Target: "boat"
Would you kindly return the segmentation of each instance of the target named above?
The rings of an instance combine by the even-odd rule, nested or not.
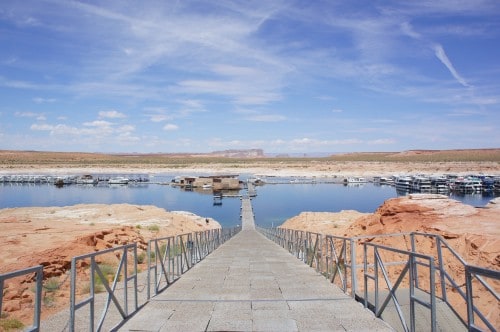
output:
[[[412,183],[412,179],[413,180],[411,176],[399,176],[401,177],[397,177],[395,181],[395,186],[397,190],[402,191],[410,191]]]
[[[393,183],[393,181],[392,179],[387,177],[376,176],[374,177],[373,178],[373,183],[379,185],[388,185]]]
[[[494,180],[494,190],[496,193],[500,193],[500,177],[495,177]]]
[[[482,188],[483,192],[487,192],[490,193],[495,191],[495,180],[493,177],[489,176],[484,176],[486,177],[481,178],[482,184]]]
[[[429,178],[425,176],[415,176],[412,180],[412,182],[411,187],[412,191],[421,192],[431,192],[432,187],[430,178]]]
[[[344,183],[349,184],[360,184],[367,183],[367,180],[365,178],[361,177],[349,177],[345,179],[344,178]]]
[[[432,189],[438,193],[445,193],[449,191],[448,179],[446,177],[442,176],[433,176],[435,177],[431,177],[431,183]]]
[[[128,178],[120,176],[116,177],[114,177],[109,179],[108,182],[108,184],[118,184],[123,185],[128,184],[129,180]]]
[[[207,190],[212,189],[212,185],[210,184],[203,184],[202,187],[202,189]]]
[[[85,174],[78,178],[76,181],[77,184],[87,184],[94,185],[98,183],[98,179],[89,174]]]
[[[466,177],[464,178],[457,178],[455,182],[453,184],[453,190],[457,192],[463,193],[465,194],[478,193],[482,191],[482,182],[479,178],[473,177]]]

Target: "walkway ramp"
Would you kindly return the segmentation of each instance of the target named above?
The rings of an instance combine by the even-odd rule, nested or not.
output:
[[[149,303],[121,327],[121,331],[356,331],[362,330],[377,331],[391,331],[392,329],[383,321],[374,317],[372,313],[332,284],[325,278],[256,231],[249,198],[242,198],[242,231],[215,251],[185,274],[164,292],[151,299]]]

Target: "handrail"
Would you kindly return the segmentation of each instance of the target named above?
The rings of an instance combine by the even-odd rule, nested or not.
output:
[[[192,267],[241,230],[241,226],[227,229],[215,229],[197,232],[186,233],[174,236],[153,239],[148,242],[147,256],[148,254],[147,281],[147,298],[148,300],[170,286],[174,282]],[[153,275],[155,280],[151,280]]]
[[[465,270],[466,282],[466,286],[467,298],[471,299],[467,303],[467,313],[468,319],[467,319],[469,331],[480,331],[482,330],[479,326],[475,324],[475,314],[480,318],[482,323],[486,325],[491,331],[495,331],[496,329],[487,319],[484,314],[475,307],[473,303],[474,300],[473,283],[472,284],[473,277],[477,278],[482,286],[488,289],[489,292],[493,295],[497,302],[500,301],[500,297],[498,293],[484,281],[481,277],[482,276],[495,279],[500,281],[500,271],[494,271],[476,266],[468,265]]]
[[[71,261],[70,306],[70,316],[67,328],[71,331],[75,331],[76,314],[77,310],[89,306],[89,331],[102,330],[111,304],[112,302],[123,320],[117,323],[112,329],[119,327],[122,322],[138,310],[138,265],[137,243],[133,243],[73,257]],[[154,276],[154,291],[155,295],[168,286],[194,265],[200,261],[240,231],[241,226],[231,228],[215,229],[198,232],[187,233],[174,236],[154,239],[149,241],[147,250],[148,260],[147,279],[148,277],[147,300],[151,299],[151,270],[155,271]],[[36,284],[33,320],[33,325],[25,331],[39,331],[40,326],[43,280],[43,267],[42,265],[6,273],[0,275],[0,312],[1,312],[4,294],[3,289],[5,280],[32,273],[36,273]],[[82,278],[78,278],[77,271],[81,267],[89,267],[88,278],[89,295],[83,299],[77,299],[77,284],[82,284]],[[95,322],[96,286],[97,282],[104,287],[107,297],[99,321]],[[99,264],[103,255],[109,255],[119,258],[118,266],[109,280],[107,272]],[[129,312],[129,288],[133,292],[134,298],[131,312]],[[123,298],[117,295],[117,285],[123,281]],[[164,277],[167,285],[166,287],[159,287]],[[162,249],[162,240],[166,244]]]
[[[36,279],[35,300],[33,308],[33,318],[32,325],[24,331],[40,331],[40,318],[42,298],[43,276],[43,265],[35,266],[6,273],[0,274],[0,313],[2,312],[2,308],[4,292],[4,286],[6,280],[14,278],[31,274],[35,273]]]
[[[70,313],[69,330],[74,332],[75,328],[76,310],[89,305],[90,315],[89,322],[89,331],[99,331],[102,329],[109,307],[112,301],[123,319],[127,318],[138,309],[137,280],[137,244],[134,243],[74,257],[73,256],[71,263],[70,307]],[[77,270],[78,264],[84,265],[83,260],[90,259],[90,283],[89,296],[82,300],[77,301],[76,294],[76,286],[79,281],[77,278]],[[96,258],[107,254],[120,255],[119,264],[112,278],[112,285],[109,284],[108,277],[103,273],[102,269],[97,262]],[[96,326],[95,317],[95,306],[96,294],[95,289],[97,278],[107,292],[107,298],[99,320]],[[134,302],[133,311],[129,313],[128,293],[129,289],[128,284],[131,280],[133,283]],[[122,277],[123,279],[123,299],[121,302],[117,297],[115,293],[116,288]],[[131,275],[128,275],[129,263],[128,257],[132,250],[132,257],[133,271]]]
[[[431,331],[436,331],[436,305],[435,288],[430,286],[430,301],[428,303],[418,299],[415,295],[415,291],[416,265],[423,264],[416,259],[426,260],[430,263],[424,265],[429,267],[429,284],[433,286],[435,278],[435,273],[433,261],[433,257],[390,247],[366,242],[363,244],[364,250],[364,305],[368,308],[368,279],[373,280],[375,284],[374,289],[375,289],[374,312],[377,317],[381,317],[389,302],[392,300],[404,331],[415,331],[415,304],[419,304],[431,310]],[[382,259],[380,253],[381,249],[409,257],[403,268],[394,285],[391,282],[387,271],[385,262]],[[409,277],[410,319],[410,328],[406,323],[401,306],[396,295],[396,292],[404,279],[407,273]],[[389,293],[380,306],[379,300],[380,293],[379,282],[379,271],[381,272],[387,289]],[[373,251],[373,269],[374,273],[370,275],[368,264],[370,246]]]
[[[328,278],[330,282],[335,283],[346,293],[359,300],[363,301],[364,288],[357,283],[361,268],[374,267],[377,263],[367,266],[357,263],[360,257],[364,259],[364,252],[358,258],[357,247],[370,242],[376,242],[389,237],[402,237],[403,241],[399,242],[404,248],[392,248],[392,250],[401,250],[415,255],[420,254],[433,259],[418,260],[412,261],[408,267],[414,271],[407,271],[414,276],[412,287],[420,288],[420,282],[416,267],[423,266],[432,271],[432,278],[439,277],[437,285],[432,281],[429,285],[436,285],[425,291],[432,294],[433,302],[439,296],[435,295],[440,289],[440,298],[447,303],[464,325],[474,326],[469,316],[465,317],[465,313],[460,313],[450,305],[449,296],[450,288],[464,300],[467,306],[471,306],[470,311],[476,315],[486,327],[491,329],[491,323],[487,322],[486,315],[473,303],[470,293],[463,289],[466,282],[458,281],[447,269],[448,262],[443,262],[443,250],[448,250],[456,261],[466,271],[475,271],[445,240],[442,236],[436,234],[417,232],[375,235],[368,235],[348,238],[339,236],[328,235],[282,228],[258,228],[261,232],[297,257],[303,260],[305,248],[313,248],[311,252],[320,260],[315,267]],[[485,281],[481,273],[471,272],[471,279],[480,285],[499,302],[498,295],[490,284]],[[436,242],[431,246],[434,250],[430,253],[421,253],[416,241],[422,236]],[[311,239],[311,235],[321,239],[317,246],[297,246],[297,239]],[[500,272],[489,269],[483,269],[490,272],[487,276],[500,281]],[[400,262],[384,262],[385,266],[402,264]],[[463,275],[464,281],[468,275]],[[307,259],[306,263],[311,264]]]

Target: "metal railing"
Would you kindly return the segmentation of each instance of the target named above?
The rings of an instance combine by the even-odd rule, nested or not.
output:
[[[175,236],[153,239],[148,242],[148,246],[147,253],[148,257],[147,280],[148,285],[147,290],[147,297],[148,299],[164,290],[184,273],[188,271],[194,265],[199,262],[221,245],[241,230],[241,226],[227,229],[216,229],[199,232],[187,233]]]
[[[467,299],[471,299],[467,303],[468,331],[482,331],[481,327],[474,322],[476,322],[475,317],[477,316],[486,327],[492,331],[495,331],[497,327],[493,326],[483,313],[477,310],[477,309],[474,305],[474,285],[477,287],[482,287],[490,292],[486,294],[490,294],[498,304],[500,300],[499,293],[492,288],[484,279],[484,277],[500,280],[500,271],[494,271],[475,266],[467,265],[465,271]],[[478,281],[475,285],[473,282],[474,278]]]
[[[27,277],[30,275],[35,274],[35,296],[33,310],[33,315],[32,325],[24,330],[27,331],[39,331],[40,327],[41,306],[42,300],[43,274],[43,266],[41,265],[31,267],[11,272],[2,274],[0,274],[0,313],[2,313],[2,307],[3,302],[5,281],[15,278],[23,276]]]
[[[367,296],[366,278],[370,279],[370,274],[365,275],[367,269],[378,269],[385,281],[384,272],[390,267],[403,269],[397,273],[402,279],[406,276],[411,279],[404,284],[410,288],[410,310],[417,303],[431,310],[431,318],[430,329],[435,329],[435,299],[439,298],[449,306],[465,326],[494,330],[492,323],[488,321],[487,316],[484,312],[485,308],[479,308],[473,303],[472,286],[480,284],[485,294],[490,294],[492,301],[498,303],[498,292],[481,276],[486,276],[498,282],[500,278],[500,272],[488,269],[477,268],[470,265],[439,235],[418,232],[362,236],[349,238],[281,228],[257,228],[266,236],[321,273],[345,292],[363,303]],[[383,249],[393,260],[384,261],[378,258],[366,261],[367,248],[379,252]],[[422,302],[415,296],[412,289],[420,289],[431,296],[430,301]],[[384,244],[388,239],[400,237],[397,247],[390,247]],[[453,307],[450,302],[451,298],[455,301],[464,301],[464,306],[460,305]],[[459,271],[466,271],[463,275],[450,272],[452,264]],[[412,331],[414,327],[411,321],[409,327],[403,319],[402,325]],[[470,278],[471,289],[465,289],[466,278]],[[482,325],[477,327],[472,316],[476,316]],[[378,316],[382,314],[383,308],[377,307],[376,312]],[[390,290],[395,286],[386,283],[385,288]],[[425,274],[419,267],[424,267],[428,270]],[[469,308],[469,313],[465,312],[462,308]],[[431,248],[425,252],[424,247]],[[446,263],[442,257],[447,257]],[[433,285],[433,287],[428,287],[423,285]],[[384,300],[390,301],[391,297]],[[429,245],[423,245],[427,241]]]
[[[77,256],[72,258],[71,267],[70,310],[69,331],[75,331],[76,311],[88,305],[89,307],[89,331],[100,331],[103,327],[104,322],[112,301],[124,321],[127,318],[138,309],[137,280],[137,244],[135,243],[93,253]],[[77,299],[77,284],[85,283],[88,280],[79,280],[77,272],[78,267],[82,267],[88,264],[89,268],[89,281],[88,287],[89,295],[81,300]],[[100,318],[96,325],[95,317],[96,297],[96,284],[102,285],[107,293],[106,299],[102,309]],[[118,266],[115,271],[106,271],[104,267],[109,265],[99,264],[98,261],[104,262],[111,257],[119,257]],[[130,312],[130,304],[128,299],[129,291],[129,282],[133,283],[132,289],[134,301]],[[123,283],[122,293],[119,297],[115,292],[119,282]],[[116,326],[122,321],[120,320]]]
[[[78,324],[88,324],[88,331],[99,331],[108,327],[104,327],[109,310],[113,307],[119,314],[120,320],[110,324],[116,324],[109,329],[114,329],[118,327],[139,308],[138,297],[138,263],[137,244],[135,243],[73,257],[71,261],[70,306],[69,321],[66,328],[73,332]],[[151,271],[154,271],[154,282],[153,295],[157,294],[164,289],[192,267],[241,230],[240,226],[232,228],[216,229],[199,232],[186,233],[181,235],[150,240],[147,247],[148,263],[147,278],[148,282],[147,293],[147,301],[151,296]],[[35,273],[36,284],[33,311],[33,325],[24,330],[29,331],[39,331],[40,325],[43,281],[43,267],[42,265],[7,273],[0,274],[0,313],[4,298],[5,280]],[[87,317],[81,317],[77,320],[77,310],[88,307]],[[96,322],[96,309],[99,305],[100,317]],[[104,292],[104,303],[102,303],[102,296],[96,297],[100,291]],[[129,300],[130,294],[134,297],[133,301]]]
[[[434,285],[435,275],[435,270],[433,257],[412,252],[375,244],[371,243],[364,243],[364,305],[371,308],[377,317],[381,317],[391,300],[393,302],[399,320],[404,331],[416,331],[415,316],[416,303],[430,310],[430,331],[436,331],[436,299],[434,286],[429,287],[429,301],[427,302],[415,295],[415,288],[418,288],[416,281],[418,274],[418,265],[429,268],[429,285]],[[392,264],[388,267],[381,256],[383,251],[397,254],[406,258],[401,263],[403,267],[397,276],[397,280],[393,283],[388,272],[388,268],[396,266],[399,268],[400,264]],[[400,298],[397,293],[405,281],[405,277],[409,277],[406,285],[409,292],[408,297],[410,302],[409,309],[410,327],[406,321]],[[370,301],[369,290],[374,290],[374,299]],[[382,293],[381,287],[382,291],[386,290],[388,294],[381,300]],[[369,287],[368,283],[370,280],[374,283],[373,287]]]

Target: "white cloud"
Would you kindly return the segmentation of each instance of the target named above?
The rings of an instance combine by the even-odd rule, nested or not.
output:
[[[165,109],[160,107],[148,107],[144,109],[144,116],[146,116],[152,122],[158,123],[159,122],[167,121],[173,119],[173,117],[168,110]]]
[[[179,129],[180,128],[176,125],[171,123],[166,124],[163,128],[163,130],[168,131],[174,131]]]
[[[388,138],[385,138],[381,139],[368,140],[366,143],[366,144],[371,145],[386,145],[395,144],[397,140]]]
[[[244,119],[248,121],[261,122],[278,122],[285,121],[287,118],[285,116],[276,114],[258,114],[250,116],[249,116]]]
[[[98,127],[102,128],[105,127],[109,127],[113,124],[112,123],[107,121],[101,120],[94,120],[96,121],[88,122],[84,122],[83,124],[84,126],[93,127]]]
[[[36,117],[40,116],[40,113],[30,112],[15,112],[14,115],[20,117],[36,118]]]
[[[51,103],[57,102],[55,98],[45,98],[37,97],[33,99],[34,102],[38,104]]]
[[[99,114],[99,118],[108,118],[112,119],[125,118],[126,116],[126,115],[122,113],[115,110],[111,110],[109,111],[100,111]]]
[[[135,126],[131,125],[124,125],[117,128],[118,133],[119,132],[131,132],[135,131]]]
[[[34,124],[29,128],[32,130],[45,131],[49,131],[51,136],[52,135],[66,135],[77,136],[81,134],[81,130],[77,128],[68,126],[63,124],[52,125],[46,124]]]
[[[45,121],[46,119],[46,118],[45,114],[41,113],[31,112],[15,112],[14,115],[18,117],[35,118],[39,121]]]

